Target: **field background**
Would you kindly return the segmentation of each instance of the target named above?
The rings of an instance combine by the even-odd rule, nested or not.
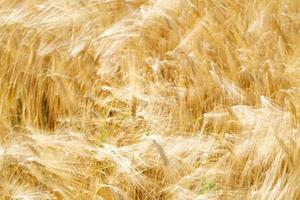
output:
[[[86,200],[201,200],[212,199],[295,200],[300,199],[300,57],[300,0],[43,0],[0,0],[0,199],[7,200],[79,199]]]

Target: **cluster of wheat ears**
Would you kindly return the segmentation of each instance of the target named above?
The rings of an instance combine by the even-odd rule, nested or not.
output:
[[[293,200],[300,198],[300,1],[296,0],[0,0],[0,200],[41,200],[45,199],[70,200],[153,200],[157,199],[190,200],[222,199]]]

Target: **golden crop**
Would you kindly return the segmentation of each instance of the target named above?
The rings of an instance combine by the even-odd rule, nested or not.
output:
[[[7,200],[51,199],[64,200],[157,200],[199,200],[210,199],[295,200],[300,199],[300,9],[300,0],[67,0],[0,0],[0,199]]]

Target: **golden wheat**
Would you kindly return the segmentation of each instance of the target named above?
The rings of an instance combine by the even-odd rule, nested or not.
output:
[[[177,200],[230,199],[300,200],[300,123],[300,0],[292,0],[85,0],[0,0],[0,199],[52,199],[137,200],[172,199]]]

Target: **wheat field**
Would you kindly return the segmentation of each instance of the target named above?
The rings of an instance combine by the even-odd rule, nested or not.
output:
[[[204,200],[298,200],[300,196],[300,0],[0,0],[0,199],[7,200]]]

